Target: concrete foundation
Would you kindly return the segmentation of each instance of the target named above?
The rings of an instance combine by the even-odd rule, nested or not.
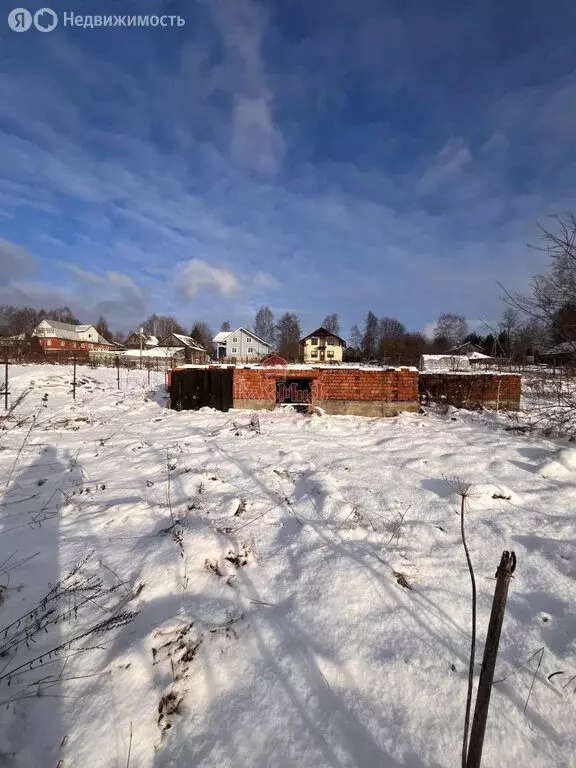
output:
[[[418,401],[408,402],[373,401],[359,400],[315,400],[314,405],[323,409],[328,415],[349,415],[371,417],[392,417],[403,411],[416,412],[420,409]]]

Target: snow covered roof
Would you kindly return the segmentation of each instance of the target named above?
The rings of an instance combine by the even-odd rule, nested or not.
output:
[[[469,370],[471,366],[469,357],[460,355],[422,355],[420,361],[420,370],[427,372],[444,372],[465,370]]]
[[[171,335],[184,344],[184,346],[204,352],[206,351],[196,340],[189,336],[178,334],[173,332]]]
[[[216,334],[216,335],[213,339],[213,343],[225,342],[228,338],[228,337],[234,334],[238,334],[242,331],[249,336],[260,343],[270,348],[273,346],[270,343],[265,341],[259,337],[252,331],[244,327],[240,327],[233,331],[222,331]]]
[[[549,356],[560,355],[565,354],[576,353],[576,340],[572,341],[567,341],[560,343],[548,350],[543,353],[544,356]]]
[[[490,356],[480,352],[475,351],[468,355],[468,358],[472,360],[487,359],[492,359]]]

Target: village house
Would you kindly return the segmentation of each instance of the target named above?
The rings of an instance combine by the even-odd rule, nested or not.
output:
[[[116,345],[102,337],[93,325],[89,324],[81,325],[75,325],[53,320],[44,319],[35,328],[32,335],[37,338],[44,352],[71,351],[113,350]]]
[[[213,339],[216,349],[216,356],[218,360],[233,360],[237,362],[257,362],[264,356],[268,356],[272,350],[272,345],[256,336],[253,332],[241,327],[233,331],[223,331],[218,333]]]
[[[209,362],[210,356],[206,349],[199,344],[196,340],[189,336],[176,333],[172,333],[162,340],[160,346],[166,348],[176,348],[183,349],[185,362],[191,364],[205,364]]]
[[[155,347],[159,345],[159,341],[155,336],[140,332],[134,331],[128,335],[123,345],[128,349],[147,349]]]
[[[300,357],[303,363],[341,363],[343,359],[343,352],[346,345],[345,341],[335,334],[322,327],[320,327],[300,340]]]

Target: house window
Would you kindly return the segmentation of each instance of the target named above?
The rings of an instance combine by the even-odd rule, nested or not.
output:
[[[238,339],[237,337],[233,337],[232,341],[235,343],[239,340]],[[235,351],[234,349],[233,351]]]
[[[333,346],[337,345],[337,341],[336,339],[332,337],[328,337],[327,340],[327,344],[329,345],[333,345]]]
[[[46,341],[47,346],[51,346],[52,344],[52,340],[48,338]]]
[[[60,347],[64,347],[65,345],[65,343],[62,339],[60,342]]]
[[[251,342],[252,340],[252,338],[251,337],[247,337],[246,340],[247,342]]]
[[[248,348],[248,353],[253,353],[254,351],[255,350],[251,347]]]
[[[318,345],[319,341],[317,337],[312,337],[311,340],[311,344],[315,346]]]
[[[318,357],[318,352],[319,351],[315,350],[311,352],[311,357],[316,358]]]
[[[327,357],[329,358],[333,358],[334,356],[334,352],[332,351],[327,351]]]
[[[237,348],[235,347],[233,347],[231,351],[233,352],[231,353],[235,353],[237,352]]]

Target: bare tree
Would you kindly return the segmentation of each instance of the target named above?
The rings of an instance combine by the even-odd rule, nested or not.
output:
[[[103,315],[100,315],[97,321],[94,326],[99,334],[106,340],[111,340],[113,335],[106,320]]]
[[[186,332],[182,325],[171,315],[162,315],[152,314],[141,324],[144,329],[144,333],[155,336],[160,340],[164,339],[172,333],[176,333],[185,335]]]
[[[378,349],[378,334],[379,324],[377,316],[373,312],[369,311],[367,314],[364,326],[364,332],[362,336],[362,345],[361,345],[363,357],[367,359],[373,358],[377,355]]]
[[[213,341],[214,334],[206,322],[202,321],[196,321],[191,329],[190,336],[209,352],[211,357],[215,357],[215,349]]]
[[[229,332],[231,331],[231,327],[230,322],[226,320],[226,321],[223,322],[221,326],[221,332]]]
[[[300,351],[299,348],[299,342],[301,335],[300,324],[297,316],[293,313],[286,312],[279,320],[275,330],[275,334],[277,342],[279,354],[287,360],[298,360]]]
[[[461,343],[468,334],[468,326],[465,317],[450,313],[442,313],[439,317],[434,329],[434,340],[437,345],[441,347],[445,347],[446,350]]]
[[[562,318],[573,317],[576,292],[576,216],[572,213],[562,216],[552,216],[553,228],[548,229],[539,223],[542,244],[534,248],[549,255],[550,267],[546,274],[533,276],[531,293],[527,296],[510,294],[504,287],[507,302],[513,309],[518,310],[547,329],[551,342],[564,342],[576,352],[576,322],[563,322]]]
[[[340,327],[339,318],[337,313],[333,313],[326,316],[323,321],[321,325],[324,328],[339,337],[340,331]]]
[[[273,313],[268,306],[263,306],[257,311],[253,329],[255,335],[261,339],[273,345],[275,341],[275,326]]]

